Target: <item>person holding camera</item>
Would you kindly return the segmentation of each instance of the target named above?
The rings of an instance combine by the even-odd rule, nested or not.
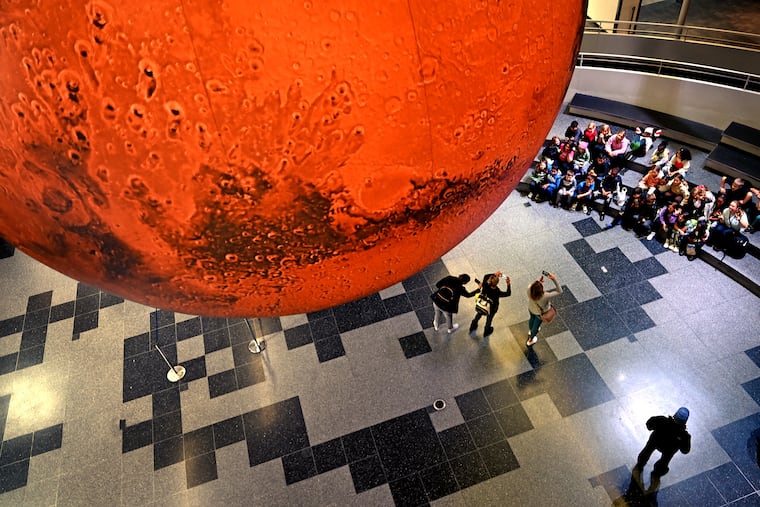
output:
[[[481,284],[479,298],[487,298],[489,301],[489,310],[486,319],[484,331],[484,338],[493,333],[492,321],[499,308],[499,299],[503,297],[509,297],[511,294],[511,281],[509,277],[500,272],[485,275],[483,279],[485,281]],[[479,320],[484,314],[477,311],[475,316],[470,325],[470,334],[473,335],[477,329]],[[504,278],[508,287],[503,292],[498,286],[500,278]]]
[[[447,324],[447,333],[452,333],[458,329],[460,325],[453,322],[453,314],[457,313],[459,301],[462,296],[469,298],[474,296],[478,290],[469,291],[464,287],[470,280],[469,274],[461,274],[456,277],[452,276],[447,276],[440,280],[436,283],[437,291],[430,296],[433,302],[434,314],[433,327],[437,332],[439,328],[439,324],[442,318]]]
[[[550,309],[551,305],[550,300],[562,293],[562,289],[555,275],[545,270],[540,279],[535,281],[529,286],[528,291],[529,302],[528,303],[528,310],[530,315],[529,322],[529,333],[526,345],[530,347],[534,345],[538,340],[537,336],[542,322],[542,315]],[[554,283],[554,288],[546,291],[543,284],[545,275]]]

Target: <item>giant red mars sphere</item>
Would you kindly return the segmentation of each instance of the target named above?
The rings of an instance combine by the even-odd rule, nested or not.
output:
[[[97,0],[3,0],[0,13],[0,235],[28,254],[69,276],[142,303],[192,314],[238,316],[280,315],[312,311],[361,297],[410,276],[445,253],[485,220],[516,185],[549,130],[571,77],[585,12],[585,1],[556,3],[525,0],[388,0],[380,2],[361,0],[153,0],[109,3]]]

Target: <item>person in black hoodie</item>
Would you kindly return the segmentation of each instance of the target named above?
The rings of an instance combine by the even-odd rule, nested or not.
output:
[[[691,448],[691,436],[685,427],[689,416],[689,410],[685,407],[680,407],[673,416],[654,416],[649,418],[646,423],[646,428],[652,432],[646,445],[639,455],[635,467],[640,473],[655,450],[661,451],[661,457],[654,465],[652,473],[653,481],[665,475],[669,470],[669,463],[673,456],[679,451],[687,455]]]
[[[490,301],[490,311],[486,318],[484,333],[484,337],[488,336],[493,332],[492,321],[499,308],[499,299],[503,297],[507,297],[511,295],[511,281],[509,277],[504,277],[507,284],[506,292],[498,288],[499,280],[504,275],[500,272],[485,275],[480,289],[481,295],[487,297]],[[483,314],[477,312],[470,325],[470,334],[473,335],[478,327],[478,322]]]
[[[471,291],[467,291],[464,285],[470,281],[470,276],[467,274],[461,274],[456,277],[452,276],[447,276],[440,280],[436,283],[437,291],[430,296],[433,301],[434,313],[433,328],[438,331],[441,318],[447,323],[448,333],[453,333],[460,325],[453,322],[453,314],[457,313],[459,301],[462,296],[469,298],[473,296],[477,293],[478,289]]]

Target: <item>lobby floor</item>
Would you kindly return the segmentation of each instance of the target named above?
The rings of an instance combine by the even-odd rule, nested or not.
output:
[[[200,317],[156,310],[100,292],[50,270],[17,250],[0,259],[0,396],[0,505],[191,505],[461,505],[600,506],[621,503],[637,455],[649,436],[644,422],[652,415],[673,414],[682,404],[692,411],[687,426],[693,437],[692,453],[675,457],[657,495],[660,505],[760,505],[757,439],[760,434],[760,307],[756,297],[700,260],[690,262],[657,244],[617,228],[604,232],[599,218],[531,202],[514,191],[493,216],[458,246],[420,274],[359,301],[320,312],[260,321],[267,349],[257,356],[248,352],[249,333],[244,321]],[[431,288],[441,276],[465,272],[477,277],[501,269],[512,278],[513,294],[501,303],[490,338],[467,335],[475,303],[464,299],[456,320],[463,326],[452,334],[432,330]],[[543,327],[533,351],[527,350],[527,287],[545,269],[556,273],[566,292],[557,300],[558,319]],[[188,371],[181,383],[170,383],[155,344]],[[551,133],[562,133],[570,118],[560,114]],[[447,403],[441,411],[431,409],[437,398]],[[648,484],[653,458],[643,477]]]

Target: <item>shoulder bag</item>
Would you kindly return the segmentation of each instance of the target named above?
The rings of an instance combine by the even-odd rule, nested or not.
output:
[[[478,296],[476,300],[475,308],[478,313],[486,316],[490,315],[492,302],[490,298],[481,292]]]
[[[542,311],[541,316],[541,320],[545,323],[551,323],[556,316],[557,312],[555,307],[549,303],[549,308],[544,311]]]

